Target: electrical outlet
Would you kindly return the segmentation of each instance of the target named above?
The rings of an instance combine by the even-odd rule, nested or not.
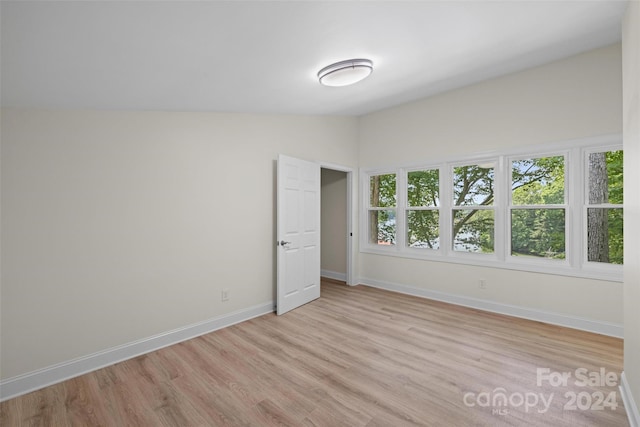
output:
[[[229,299],[229,289],[223,289],[221,293],[221,301],[228,301]]]
[[[487,280],[481,279],[479,281],[479,288],[482,289],[486,289],[486,281]]]

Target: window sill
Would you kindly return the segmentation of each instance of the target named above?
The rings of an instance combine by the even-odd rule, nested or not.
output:
[[[403,251],[396,247],[379,248],[370,246],[359,249],[361,253],[371,254],[433,262],[441,262],[510,270],[582,278],[615,282],[623,282],[623,266],[611,265],[586,265],[581,268],[570,266],[567,261],[558,261],[562,265],[554,265],[555,261],[519,262],[510,259],[505,261],[499,260],[495,254],[469,254],[465,253],[445,255],[441,253],[427,254],[418,253],[419,249],[408,249]]]

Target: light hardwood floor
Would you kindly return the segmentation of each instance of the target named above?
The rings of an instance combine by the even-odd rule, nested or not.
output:
[[[622,367],[622,340],[490,313],[361,286],[351,287],[323,280],[321,299],[279,317],[270,314],[117,364],[0,404],[0,426],[206,426],[229,425],[262,426],[278,425],[301,426],[397,426],[412,425],[441,426],[628,426],[627,418],[617,386],[577,386],[576,369],[598,372],[602,369],[619,377]],[[551,372],[572,372],[566,386],[537,385],[537,368],[549,368]],[[598,402],[600,394],[616,399],[617,410],[578,409]],[[491,406],[491,398],[502,391],[508,397],[507,406]],[[565,407],[573,392],[578,399],[576,411]],[[534,396],[550,402],[548,412],[540,399],[534,407]],[[522,396],[531,406],[520,405]]]

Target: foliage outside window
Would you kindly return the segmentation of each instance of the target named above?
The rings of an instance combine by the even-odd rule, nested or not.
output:
[[[595,152],[588,153],[587,160],[587,192],[586,196],[587,240],[586,250],[588,262],[593,262],[617,264],[623,264],[623,153],[620,149],[615,151]]]
[[[453,250],[462,252],[489,253],[494,253],[494,225],[495,219],[494,198],[494,166],[468,165],[453,168],[453,216],[452,220]]]
[[[382,175],[374,175],[370,177],[369,196],[369,242],[378,245],[395,245],[396,241],[396,206],[397,202],[396,195],[396,174],[386,174]]]
[[[363,251],[406,257],[576,276],[618,280],[622,280],[623,245],[623,154],[617,138],[602,138],[601,143],[592,142],[558,144],[556,153],[550,155],[546,149],[525,151],[518,149],[499,155],[452,159],[449,163],[429,163],[423,167],[398,168],[392,172],[379,172],[366,175],[364,197],[366,218],[363,214]]]
[[[440,204],[439,195],[439,169],[430,169],[426,170],[412,171],[407,173],[407,204],[408,208],[406,212],[407,234],[407,246],[417,248],[439,249],[440,244],[439,227],[439,208]]]
[[[511,225],[511,255],[515,256],[554,259],[565,259],[566,255],[565,243],[566,239],[565,174],[565,156],[546,157],[515,160],[511,162],[511,195],[512,203],[510,215]]]

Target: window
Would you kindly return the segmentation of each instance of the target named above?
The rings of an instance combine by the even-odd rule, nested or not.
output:
[[[564,260],[566,253],[565,243],[566,219],[565,164],[565,156],[557,156],[521,159],[511,161],[511,186],[510,231],[511,236],[510,255],[515,256]]]
[[[603,151],[587,152],[585,205],[586,211],[586,250],[588,262],[623,264],[623,150],[614,151]]]
[[[369,242],[376,245],[395,245],[396,241],[396,174],[386,174],[382,175],[374,175],[370,177],[369,188],[370,200],[368,209],[369,213]]]
[[[489,155],[473,155],[444,160],[428,159],[429,163],[370,171],[362,171],[363,188],[360,251],[403,257],[618,281],[622,280],[623,243],[623,153],[619,135],[588,140],[554,144],[554,152],[549,152],[548,146],[520,148]]]
[[[407,234],[407,246],[414,248],[424,248],[437,250],[440,244],[439,227],[439,208],[440,204],[439,195],[439,169],[426,169],[428,170],[411,171],[407,173],[407,208],[406,212]]]
[[[462,252],[487,253],[494,253],[494,224],[495,220],[494,197],[494,165],[470,165],[453,167],[453,212],[452,231],[453,239],[452,250]]]

